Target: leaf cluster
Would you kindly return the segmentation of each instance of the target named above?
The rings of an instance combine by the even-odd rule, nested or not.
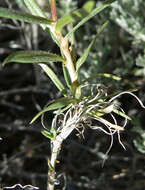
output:
[[[55,109],[59,109],[68,105],[76,103],[77,100],[81,98],[81,88],[80,84],[82,85],[83,83],[78,81],[79,70],[86,60],[93,45],[100,34],[108,24],[108,21],[103,24],[98,30],[97,34],[79,59],[75,60],[71,56],[72,61],[70,66],[75,69],[72,71],[76,77],[76,81],[73,81],[72,78],[73,73],[70,72],[67,66],[68,62],[67,58],[70,56],[63,53],[64,47],[61,48],[62,44],[61,40],[64,27],[69,24],[73,24],[78,23],[65,35],[64,40],[65,44],[69,40],[71,35],[89,20],[106,8],[110,6],[113,0],[103,1],[99,6],[95,7],[95,4],[93,0],[90,0],[85,3],[82,8],[72,11],[64,15],[55,22],[47,17],[44,11],[41,9],[36,0],[23,0],[26,6],[30,13],[24,13],[17,11],[4,8],[0,8],[0,17],[8,18],[26,22],[34,24],[39,24],[46,32],[50,31],[51,36],[60,48],[61,55],[58,55],[51,53],[43,51],[33,51],[35,50],[27,51],[21,51],[15,52],[8,56],[3,62],[3,66],[11,62],[30,63],[38,63],[60,91],[61,91],[64,96],[64,98],[58,100],[54,103],[43,110],[34,117],[33,121],[42,114],[47,111]],[[66,84],[63,84],[54,72],[48,65],[43,63],[48,63],[53,61],[53,63],[58,62],[62,64]]]
[[[60,49],[60,55],[58,55],[44,51],[20,51],[13,53],[6,58],[3,62],[3,66],[11,62],[30,63],[38,63],[40,66],[52,81],[64,97],[59,99],[55,101],[51,104],[41,111],[32,119],[31,124],[39,117],[46,112],[54,110],[59,110],[63,112],[67,110],[72,106],[76,107],[76,105],[79,105],[86,101],[91,102],[91,106],[98,107],[97,109],[92,109],[86,114],[89,116],[97,119],[107,125],[114,128],[114,126],[121,130],[122,128],[107,121],[101,117],[107,114],[113,112],[125,118],[131,120],[124,112],[119,110],[112,107],[112,102],[107,102],[112,95],[108,97],[103,93],[104,95],[99,98],[87,97],[82,94],[82,87],[93,78],[100,77],[110,78],[116,80],[121,80],[117,76],[106,73],[102,73],[91,76],[81,81],[79,79],[79,74],[81,66],[85,63],[91,50],[97,39],[104,29],[108,24],[108,21],[103,24],[98,30],[97,33],[83,53],[78,59],[74,58],[71,50],[73,50],[73,43],[70,37],[83,25],[89,20],[106,8],[110,6],[114,1],[111,0],[105,1],[94,8],[94,1],[90,0],[85,3],[82,8],[72,11],[63,16],[56,21],[52,19],[48,19],[44,11],[39,7],[38,3],[34,0],[24,0],[24,3],[31,13],[32,14],[22,13],[17,11],[1,8],[0,9],[0,16],[8,18],[15,19],[35,24],[39,24],[46,32],[50,32],[52,39],[56,42]],[[48,64],[49,62],[58,63],[62,65],[64,77],[66,83],[64,85],[55,73]],[[55,138],[54,129],[52,128],[53,132],[51,131],[49,132],[45,130],[41,133],[51,139]],[[67,33],[63,38],[63,33],[64,27],[69,25],[70,23],[73,27]],[[90,105],[89,103],[84,106],[84,112]],[[99,108],[100,101],[104,105]],[[76,23],[77,23],[74,27],[73,25]],[[75,50],[74,48],[74,53],[76,53]]]

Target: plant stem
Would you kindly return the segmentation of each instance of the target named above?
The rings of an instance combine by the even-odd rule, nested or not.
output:
[[[52,145],[51,159],[49,164],[48,162],[49,167],[48,176],[48,181],[47,190],[54,190],[55,186],[56,178],[56,171],[55,173],[56,162],[58,155],[60,151],[63,140],[67,138],[72,131],[74,130],[75,126],[71,126],[71,127],[66,125],[62,130],[60,134],[55,137],[57,138],[51,141]],[[67,38],[64,38],[62,34],[55,31],[55,24],[54,27],[51,27],[51,31],[58,41],[60,45],[60,50],[63,56],[64,56],[66,60],[64,64],[67,69],[71,79],[72,84],[78,84],[78,76],[74,66],[73,60],[71,54],[69,47],[69,42]],[[50,5],[51,9],[52,19],[55,21],[53,22],[57,22],[57,17],[56,4],[55,0],[50,0]]]
[[[61,44],[61,50],[64,55],[66,59],[66,65],[65,65],[69,73],[71,80],[72,83],[75,83],[78,79],[78,77],[74,67],[74,65],[71,54],[70,52],[68,39],[61,37],[60,46]]]
[[[54,22],[57,22],[57,14],[56,5],[56,1],[54,0],[50,0],[50,4],[51,10],[52,18]]]
[[[65,140],[71,133],[75,128],[75,125],[70,126],[69,124],[67,125],[65,125],[62,130],[60,134],[55,137],[57,138],[51,141],[52,145],[52,150],[50,163],[48,164],[49,166],[48,177],[48,181],[47,190],[54,190],[56,179],[56,172],[55,170],[57,158],[59,153],[61,149],[61,147],[63,140]],[[71,122],[71,117],[69,121],[68,119],[68,123]],[[51,169],[50,167],[51,164]]]
[[[56,33],[55,28],[54,26],[54,31],[51,26],[51,31],[56,37],[60,44],[60,48],[63,55],[65,56],[66,60],[66,65],[65,65],[69,73],[71,80],[72,83],[78,84],[78,77],[76,72],[75,69],[71,54],[70,52],[68,39],[63,37],[61,33]],[[57,17],[56,2],[55,0],[50,0],[50,4],[51,10],[52,18],[57,24]]]
[[[56,175],[55,169],[57,157],[61,148],[62,141],[53,140],[52,143],[52,149],[51,158],[50,162],[52,169],[49,169],[48,174],[48,181],[47,190],[54,190],[55,184],[55,177],[56,179],[55,173]]]

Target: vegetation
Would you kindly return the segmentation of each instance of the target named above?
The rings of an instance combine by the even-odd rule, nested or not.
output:
[[[58,98],[54,101],[48,104],[34,116],[30,123],[32,125],[40,116],[42,128],[41,133],[50,140],[51,154],[48,160],[48,167],[47,190],[53,190],[60,183],[56,168],[57,161],[60,151],[64,149],[62,143],[75,131],[79,137],[85,138],[86,129],[89,128],[97,132],[102,132],[110,137],[111,142],[107,151],[103,158],[103,163],[108,158],[108,154],[112,147],[115,135],[123,148],[126,149],[122,141],[120,134],[124,129],[127,123],[127,120],[131,120],[131,117],[127,115],[118,100],[122,95],[130,95],[135,98],[142,108],[145,108],[141,100],[134,94],[138,89],[138,81],[143,79],[145,61],[144,57],[145,45],[145,33],[142,25],[144,18],[138,14],[140,5],[144,6],[142,1],[138,4],[136,0],[127,2],[123,0],[119,2],[115,2],[111,0],[96,3],[92,0],[87,1],[78,9],[74,9],[78,3],[75,1],[66,2],[62,0],[57,8],[55,0],[50,0],[50,10],[45,9],[46,4],[40,6],[36,0],[24,0],[23,4],[16,0],[18,6],[25,10],[29,10],[29,13],[24,13],[5,8],[0,8],[0,17],[14,19],[33,24],[39,24],[46,34],[45,38],[51,38],[58,50],[54,53],[44,50],[37,50],[37,46],[34,45],[34,51],[29,45],[27,50],[23,50],[15,51],[3,60],[2,65],[4,66],[12,62],[19,63],[31,63],[39,65],[56,87],[60,93]],[[132,122],[134,126],[132,130],[139,135],[133,140],[134,144],[140,152],[144,153],[144,131],[141,127],[139,117],[134,117]],[[53,111],[53,117],[49,127],[45,123],[45,117],[48,111]],[[125,53],[124,44],[127,41],[137,48],[135,49],[127,49]],[[138,80],[134,83],[129,79],[134,75]],[[121,26],[122,29],[118,28],[115,23]],[[57,67],[60,74],[56,74]],[[133,4],[133,9],[128,8]],[[93,23],[97,27],[92,27]],[[134,59],[136,65],[134,68]],[[115,25],[113,29],[111,25]],[[124,65],[122,68],[122,61]],[[108,20],[105,18],[111,18]]]

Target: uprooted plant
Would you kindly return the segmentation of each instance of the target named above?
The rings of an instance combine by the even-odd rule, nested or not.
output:
[[[51,157],[48,161],[48,190],[53,190],[57,182],[57,177],[55,169],[57,158],[64,140],[71,134],[73,130],[77,130],[79,134],[83,136],[86,126],[94,130],[100,130],[111,137],[111,144],[106,154],[108,153],[113,143],[113,135],[117,133],[118,137],[119,143],[125,148],[120,138],[120,131],[124,130],[128,120],[130,120],[130,117],[126,115],[123,109],[115,101],[118,97],[124,94],[129,94],[135,97],[142,107],[145,108],[141,101],[132,93],[136,89],[120,92],[117,91],[111,94],[108,93],[107,88],[104,84],[91,83],[90,81],[98,77],[104,77],[116,80],[121,80],[118,76],[106,73],[99,73],[81,81],[79,77],[79,70],[86,60],[92,47],[99,35],[107,25],[108,21],[103,24],[98,30],[96,35],[88,47],[84,52],[81,57],[77,59],[77,52],[75,49],[74,32],[81,26],[104,9],[110,6],[115,0],[111,0],[105,1],[97,7],[94,7],[95,4],[93,0],[90,0],[85,3],[82,8],[73,11],[65,15],[58,19],[57,17],[56,4],[55,0],[50,0],[52,19],[49,19],[45,13],[39,6],[36,0],[24,0],[24,3],[31,13],[29,14],[3,8],[0,8],[0,17],[4,17],[37,24],[41,26],[45,32],[49,33],[54,41],[60,49],[60,56],[46,51],[18,51],[8,56],[3,62],[3,66],[10,62],[33,63],[38,63],[44,71],[53,82],[63,96],[62,98],[56,100],[47,106],[32,119],[31,124],[38,118],[41,116],[43,128],[42,134],[51,140]],[[62,68],[65,81],[64,85],[49,66],[48,62],[62,62]],[[46,128],[43,122],[43,113],[54,110],[54,116],[51,127],[50,129]],[[124,120],[124,124],[120,127],[114,114],[120,115]],[[64,26],[71,25],[71,30],[64,35]],[[107,114],[111,116],[112,121],[105,119]],[[76,22],[79,22],[74,26],[72,25]]]

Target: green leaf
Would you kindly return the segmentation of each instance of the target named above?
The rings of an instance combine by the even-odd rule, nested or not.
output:
[[[129,120],[131,120],[131,118],[129,116],[122,112],[116,109],[113,109],[112,111],[117,114]]]
[[[27,7],[33,15],[34,15],[46,18],[47,20],[47,17],[45,13],[40,7],[36,0],[24,0],[24,4],[25,3]],[[41,25],[43,29],[46,29],[47,26],[46,26],[42,24],[43,25]]]
[[[75,97],[76,99],[80,99],[81,97],[81,86],[78,86],[75,91]]]
[[[50,20],[47,19],[39,16],[35,16],[27,13],[24,13],[17,11],[5,8],[0,8],[0,17],[8,18],[12,19],[16,19],[17,20],[26,22],[36,24],[44,24],[45,26],[50,25],[54,23],[54,21]]]
[[[137,134],[137,135],[135,139],[134,138],[133,142],[138,151],[140,151],[140,152],[145,154],[145,131],[142,127],[141,118],[137,116],[136,115],[133,119],[132,124],[133,122],[133,129],[130,130],[134,132]]]
[[[114,104],[109,104],[105,107],[97,110],[98,113],[102,114],[102,115],[111,113],[112,112],[114,108]]]
[[[72,83],[71,84],[71,80],[67,69],[63,63],[63,72],[66,83],[69,88],[70,88]]]
[[[34,15],[37,15],[42,17],[47,18],[46,14],[45,13],[40,7],[36,0],[24,0],[25,3],[30,12]],[[42,24],[41,26],[50,36],[51,34],[52,39],[55,41],[58,46],[60,46],[55,34],[52,32],[53,31],[53,27],[55,26],[51,25],[47,25],[47,26]],[[52,30],[51,29],[52,27]]]
[[[59,90],[65,95],[66,94],[66,90],[64,86],[53,71],[52,69],[45,64],[39,64],[45,72],[50,78]]]
[[[11,54],[4,60],[2,64],[3,66],[10,62],[15,62],[28,63],[32,63],[49,62],[63,62],[64,60],[63,58],[58,55],[54,54],[44,51],[35,51],[32,50],[28,51],[18,51]]]
[[[81,82],[80,85],[82,85],[86,82],[88,82],[88,81],[97,77],[101,77],[110,78],[118,81],[122,79],[121,78],[115,75],[107,73],[99,73],[95,75],[94,75],[90,77],[89,77]]]
[[[80,20],[91,12],[94,6],[94,1],[91,0],[89,1],[80,9],[75,10],[65,15],[58,20],[56,26],[56,30],[57,32],[61,32],[62,28],[67,25],[67,24],[76,22]]]
[[[62,109],[55,112],[56,114],[60,114],[64,112],[69,109],[72,105],[72,103],[69,104],[65,107]]]
[[[40,7],[36,0],[24,0],[24,2],[25,4],[32,14],[37,15],[42,17],[47,18],[46,14],[45,13]]]
[[[104,115],[106,113],[103,113],[97,110],[98,111],[91,110],[93,111],[88,112],[88,115],[95,117],[99,117]]]
[[[55,134],[47,131],[46,130],[42,130],[41,132],[46,138],[53,139],[55,138]]]
[[[74,99],[67,97],[63,97],[65,98],[61,98],[57,100],[53,103],[51,104],[47,107],[41,111],[34,117],[30,123],[31,124],[44,113],[48,111],[59,109],[63,108],[63,107],[67,106],[72,103],[73,105],[74,103]]]
[[[111,5],[111,3],[112,3],[116,0],[109,0],[105,1],[100,5],[96,8],[94,9],[85,17],[70,31],[66,36],[67,39],[72,33],[73,33],[81,26],[96,15],[97,14],[101,12],[103,10]]]
[[[99,29],[95,37],[92,41],[88,47],[84,52],[82,56],[77,60],[76,67],[76,68],[77,73],[79,69],[86,60],[90,51],[96,40],[100,34],[108,24],[110,22],[106,21]]]
[[[144,55],[140,55],[140,53],[136,59],[136,65],[142,67],[144,67],[145,69],[145,48],[144,51]]]

